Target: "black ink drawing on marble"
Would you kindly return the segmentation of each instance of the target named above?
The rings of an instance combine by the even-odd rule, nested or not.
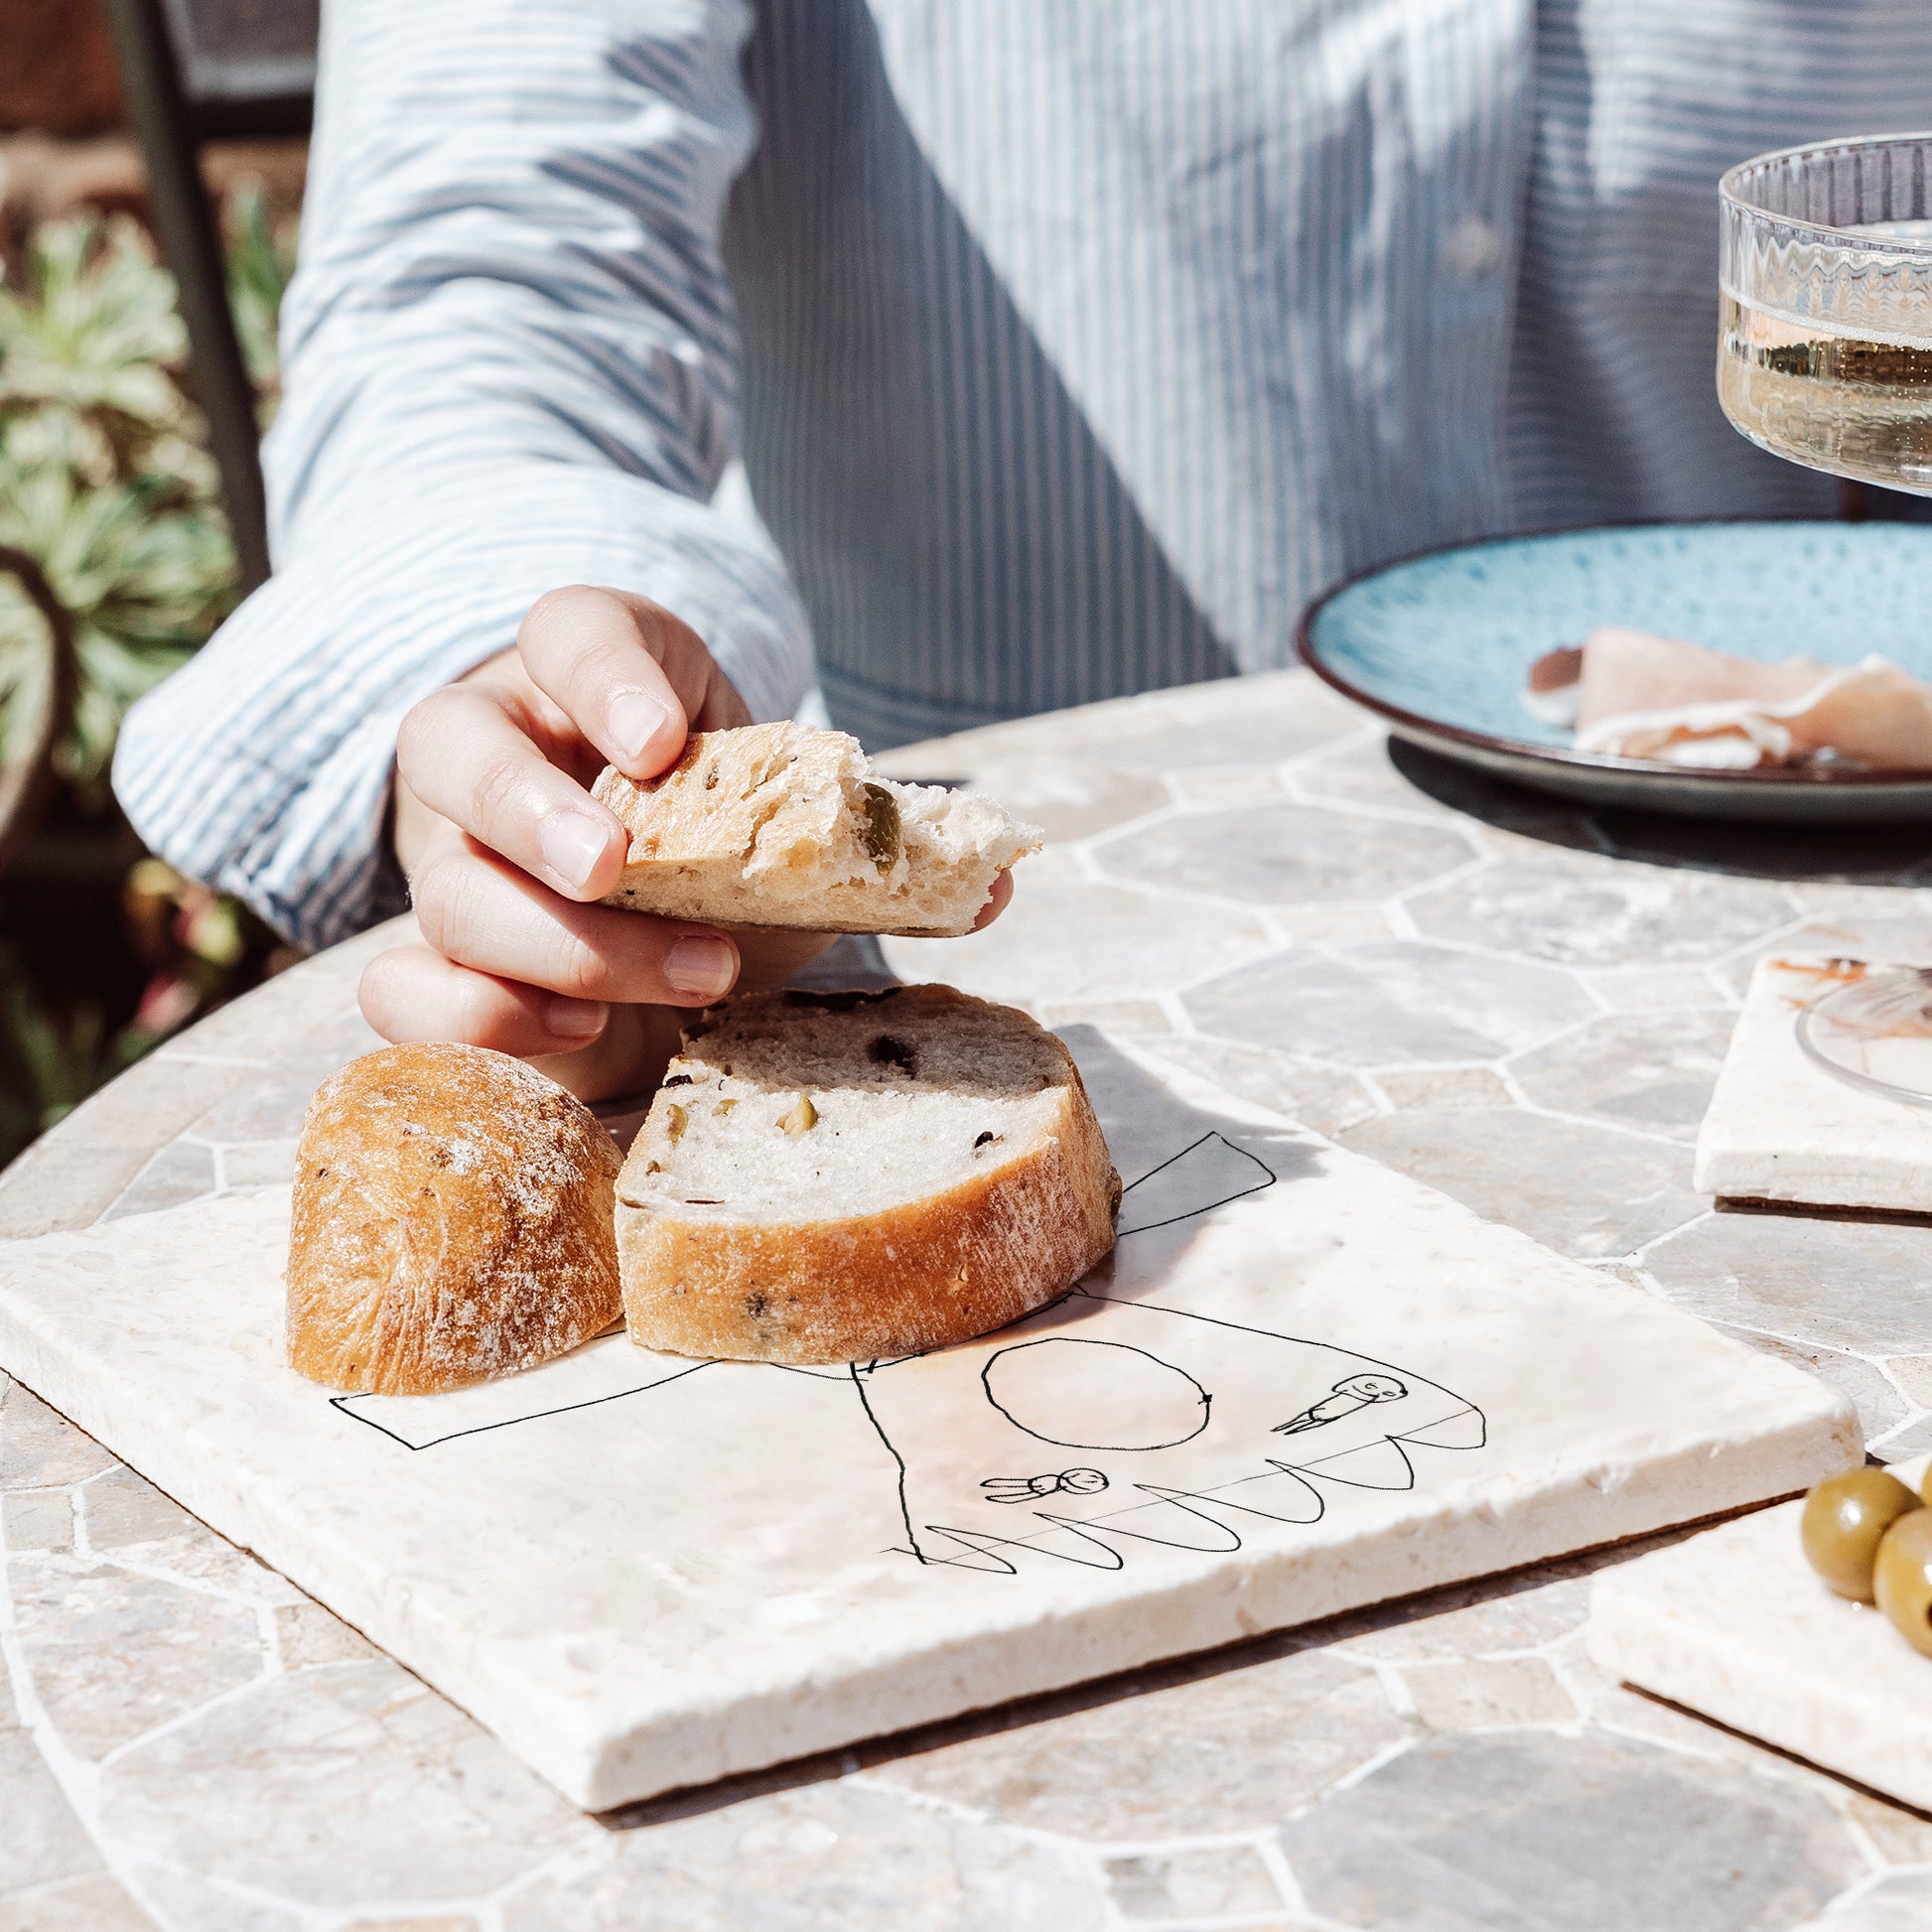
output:
[[[1415,1449],[1480,1449],[1487,1428],[1477,1406],[1410,1370],[1324,1342],[1102,1291],[1092,1280],[982,1342],[923,1356],[812,1369],[759,1367],[849,1384],[897,1473],[903,1552],[924,1566],[1008,1576],[1036,1561],[1120,1571],[1137,1549],[1235,1552],[1258,1523],[1314,1524],[1345,1491],[1404,1491],[1416,1486]],[[1274,1186],[1278,1175],[1255,1153],[1209,1131],[1152,1168],[1124,1190],[1119,1241],[1173,1227]],[[721,1365],[696,1361],[664,1373],[660,1356],[633,1361],[615,1339],[601,1344],[623,1385],[581,1399],[447,1428],[449,1398],[333,1397],[332,1407],[414,1450],[637,1397]],[[1104,1314],[1109,1333],[1083,1332]]]

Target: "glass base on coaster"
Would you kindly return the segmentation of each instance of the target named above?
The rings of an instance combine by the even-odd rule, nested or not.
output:
[[[1932,970],[1906,966],[1876,966],[1855,979],[1835,986],[1802,1007],[1794,1027],[1800,1047],[1819,1067],[1858,1089],[1912,1106],[1932,1109]]]

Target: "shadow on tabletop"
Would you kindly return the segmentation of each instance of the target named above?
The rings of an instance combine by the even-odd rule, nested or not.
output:
[[[1516,835],[1568,848],[1668,867],[1775,881],[1876,880],[1901,883],[1901,875],[1920,874],[1932,884],[1932,825],[1911,823],[1828,828],[1742,823],[1587,805],[1504,780],[1399,739],[1388,742],[1389,761],[1402,778],[1435,801]]]

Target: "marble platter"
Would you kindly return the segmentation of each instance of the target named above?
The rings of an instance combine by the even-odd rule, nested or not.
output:
[[[526,1376],[437,1399],[333,1398],[282,1366],[279,1331],[286,1191],[200,1203],[0,1248],[0,1364],[212,1527],[254,1551],[479,1719],[580,1806],[600,1808],[1793,1492],[1861,1452],[1853,1406],[1833,1390],[1403,1176],[1078,1027],[1068,1030],[1128,1186],[1116,1256],[1061,1304],[975,1345],[913,1360],[807,1371],[652,1357],[614,1335]]]
[[[1799,1501],[1737,1519],[1599,1575],[1592,1586],[1587,1643],[1592,1660],[1622,1680],[1920,1810],[1932,1810],[1932,1660],[1912,1650],[1877,1609],[1836,1596],[1810,1572],[1799,1545]],[[1916,1487],[1924,1457],[1896,1470]]]
[[[1866,949],[1849,946],[1836,956],[1805,947],[1770,954],[1757,962],[1698,1138],[1694,1186],[1719,1198],[1777,1201],[1912,1212],[1932,1212],[1932,1111],[1859,1089],[1814,1063],[1800,1046],[1795,1024],[1802,1007],[1838,982],[1848,957],[1862,964]],[[1889,948],[1884,963],[1927,964],[1932,953]]]

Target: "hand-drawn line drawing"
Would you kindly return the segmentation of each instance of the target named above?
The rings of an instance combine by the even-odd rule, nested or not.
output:
[[[1346,1496],[1414,1489],[1417,1449],[1466,1451],[1486,1446],[1487,1424],[1476,1405],[1412,1370],[1324,1341],[1104,1291],[1105,1269],[1049,1306],[980,1341],[926,1355],[813,1368],[759,1364],[849,1386],[896,1471],[900,1553],[935,1571],[1014,1576],[1034,1561],[1118,1572],[1139,1552],[1236,1552],[1266,1524],[1310,1527]],[[614,1336],[532,1374],[452,1397],[334,1396],[331,1406],[413,1451],[664,1389],[707,1370],[748,1366],[649,1356]],[[1276,1183],[1276,1172],[1254,1152],[1210,1130],[1160,1162],[1124,1190],[1119,1242],[1206,1215]],[[977,1474],[1035,1464],[1039,1444],[1080,1450],[1081,1462],[1030,1475]],[[1290,1460],[1268,1449],[1310,1436],[1322,1452]],[[1104,1315],[1106,1335],[1078,1332]]]
[[[923,1358],[912,1382],[901,1382],[902,1365],[853,1364],[854,1386],[897,1471],[904,1551],[922,1564],[1015,1576],[1025,1558],[1050,1558],[1098,1569],[1121,1570],[1134,1546],[1230,1553],[1244,1547],[1243,1523],[1252,1519],[1310,1526],[1347,1491],[1412,1489],[1417,1481],[1412,1448],[1471,1449],[1486,1444],[1486,1426],[1477,1407],[1446,1387],[1334,1344],[1080,1288],[1005,1332],[1072,1322],[1101,1311],[1145,1332],[1138,1341],[1098,1344],[1117,1355],[1088,1357],[1096,1365],[1133,1356],[1200,1390],[1201,1426],[1175,1442],[1152,1427],[1136,1439],[1063,1421],[1042,1432],[1040,1416],[1016,1417],[993,1363],[1070,1343],[1094,1350],[1095,1341],[1057,1333],[1009,1343],[968,1383],[939,1355]],[[969,1487],[955,1473],[964,1444],[980,1464],[1028,1440],[1078,1441],[1095,1454],[1093,1507],[1057,1488],[1047,1500],[985,1479]],[[1292,1462],[1265,1451],[1279,1426],[1279,1387],[1291,1378],[1307,1388],[1312,1370],[1327,1393],[1300,1413],[1336,1405],[1317,1425],[1339,1440],[1324,1455]],[[1038,1528],[1015,1528],[1010,1515],[1022,1506]],[[1391,1419],[1365,1437],[1369,1415]],[[1057,1372],[1051,1381],[1062,1393],[1074,1378]]]
[[[980,1372],[988,1403],[1023,1433],[1056,1447],[1138,1452],[1173,1448],[1197,1437],[1208,1425],[1212,1396],[1187,1372],[1134,1345],[1092,1338],[1056,1336],[1000,1348]],[[1114,1384],[1104,1414],[1097,1414],[1068,1388],[1090,1380],[1095,1370]],[[1038,1426],[1057,1414],[1078,1414],[1083,1410],[1094,1418],[1078,1439]],[[1107,1350],[1105,1357],[1074,1355],[1082,1350]],[[1086,1440],[1097,1435],[1141,1440]]]
[[[987,1492],[988,1500],[1003,1504],[1017,1504],[1060,1493],[1083,1495],[1098,1493],[1108,1487],[1108,1477],[1098,1470],[1083,1466],[1027,1477],[990,1477],[981,1479],[980,1488]]]
[[[1287,1435],[1302,1433],[1347,1417],[1363,1406],[1402,1398],[1408,1393],[1406,1385],[1397,1378],[1368,1374],[1348,1377],[1336,1383],[1330,1395],[1311,1405],[1286,1423],[1275,1426],[1273,1433]]]

